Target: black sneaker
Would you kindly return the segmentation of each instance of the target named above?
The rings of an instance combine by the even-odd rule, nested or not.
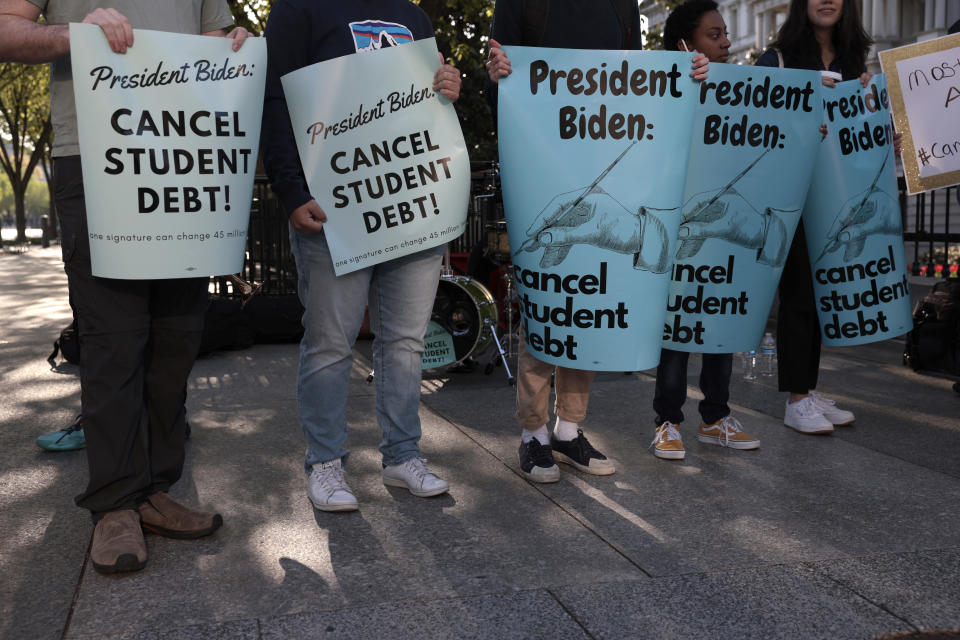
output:
[[[550,446],[541,444],[535,437],[528,442],[522,442],[519,449],[518,454],[521,470],[528,479],[535,482],[546,483],[557,482],[560,477],[559,469],[555,463]]]
[[[596,475],[610,475],[616,471],[614,463],[592,446],[584,435],[582,430],[578,430],[578,437],[569,441],[558,440],[551,435],[551,445],[554,453],[554,457],[557,462],[568,464],[585,473]]]

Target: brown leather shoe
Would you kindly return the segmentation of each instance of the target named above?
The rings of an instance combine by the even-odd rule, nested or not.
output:
[[[147,563],[147,550],[140,524],[139,514],[132,510],[121,510],[107,513],[96,524],[90,552],[90,559],[97,572],[106,574],[141,570]]]
[[[163,492],[157,492],[150,496],[139,508],[141,523],[144,530],[166,537],[178,539],[193,539],[209,535],[221,527],[223,522],[220,514],[195,510],[182,505]]]

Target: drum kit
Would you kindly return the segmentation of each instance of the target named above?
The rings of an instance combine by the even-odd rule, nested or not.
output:
[[[454,274],[451,266],[449,248],[445,257],[431,319],[445,329],[452,337],[456,361],[444,368],[472,370],[478,360],[491,350],[491,356],[484,369],[486,374],[491,374],[498,361],[504,367],[509,385],[515,382],[509,364],[509,358],[515,357],[519,347],[520,315],[499,181],[498,163],[482,163],[472,174],[471,214],[480,221],[479,238],[474,238],[466,276]]]

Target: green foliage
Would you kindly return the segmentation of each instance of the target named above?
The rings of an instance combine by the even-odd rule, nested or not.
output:
[[[645,49],[650,50],[658,50],[663,48],[663,43],[662,32],[658,31],[654,32],[648,32],[644,34],[645,36]],[[683,3],[686,0],[653,0],[650,7],[657,7],[665,9],[665,15],[669,15],[671,11]]]
[[[492,118],[484,96],[485,56],[490,31],[494,5],[493,0],[419,0],[418,3],[430,18],[434,27],[438,48],[451,64],[460,70],[463,83],[459,99],[455,104],[458,112],[466,143],[472,160],[488,160],[496,157],[496,140],[494,136]]]
[[[270,8],[273,4],[273,0],[227,0],[235,21],[235,25],[244,27],[250,32],[255,35],[262,35],[265,27]]]
[[[14,201],[13,192],[8,181],[4,175],[0,175],[0,223],[7,224],[14,219]]]
[[[26,214],[25,201],[28,187],[52,133],[49,115],[49,71],[47,65],[25,65],[13,63],[1,63],[0,68],[0,144],[0,167],[5,175],[13,192],[18,241],[25,241]]]

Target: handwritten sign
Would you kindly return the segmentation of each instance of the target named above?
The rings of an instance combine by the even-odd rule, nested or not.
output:
[[[887,74],[895,122],[898,131],[904,133],[903,154],[904,170],[909,195],[960,183],[960,33],[949,36],[880,52],[879,56],[883,70]]]

